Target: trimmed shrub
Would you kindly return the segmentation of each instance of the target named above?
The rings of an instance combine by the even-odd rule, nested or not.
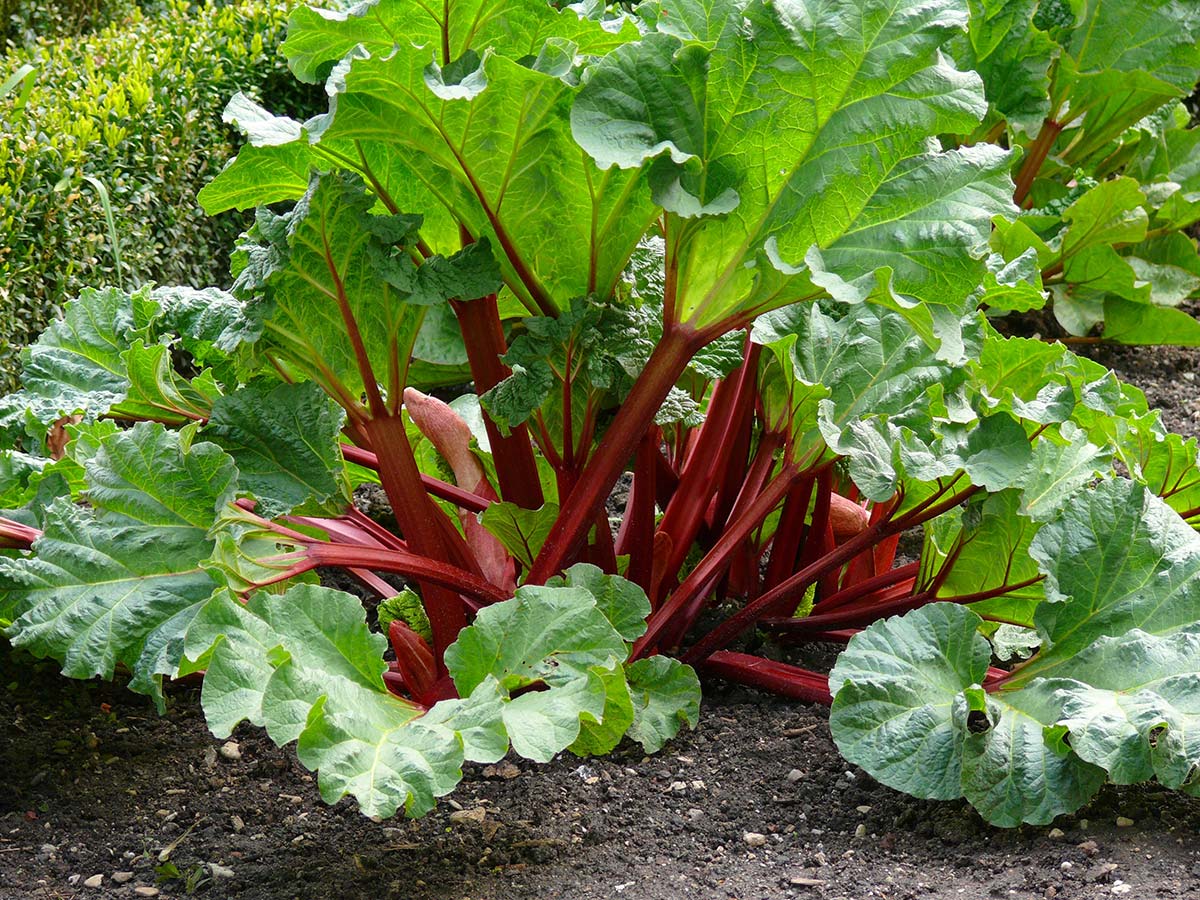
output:
[[[0,394],[12,387],[18,350],[43,328],[64,299],[87,285],[114,283],[128,286],[150,281],[204,284],[222,282],[228,273],[226,249],[247,221],[239,214],[207,218],[195,203],[195,194],[233,154],[234,132],[220,120],[224,104],[237,90],[262,97],[264,85],[287,83],[285,64],[275,51],[285,32],[288,3],[259,0],[198,5],[172,0],[151,14],[131,5],[124,20],[89,36],[52,40],[46,37],[5,57],[4,71],[12,72],[27,62],[37,67],[27,104],[19,109],[16,94],[0,99]],[[109,196],[119,242],[121,270],[117,272],[101,195],[88,176],[102,182]],[[271,104],[304,112],[304,94],[264,96]]]
[[[49,0],[45,2],[30,2],[26,0],[0,0],[0,52],[8,42],[20,46],[30,40],[84,35],[121,21],[140,6],[135,0]]]

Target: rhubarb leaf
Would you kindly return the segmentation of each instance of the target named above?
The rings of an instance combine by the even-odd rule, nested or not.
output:
[[[342,463],[339,440],[345,414],[312,382],[291,385],[257,380],[216,401],[202,436],[222,447],[232,457],[239,470],[239,487],[259,500],[258,514],[271,519],[306,503],[334,505],[339,513],[349,501],[341,475]]]
[[[512,600],[486,607],[479,612],[475,621],[446,652],[446,663],[460,694],[469,694],[489,675],[496,677],[507,692],[542,681],[553,687],[587,676],[592,666],[607,667],[613,659],[624,660],[625,642],[597,607],[594,595],[580,587],[547,587],[525,586],[518,589]]]
[[[588,717],[581,717],[578,737],[567,748],[577,756],[602,755],[612,751],[622,739],[633,723],[635,716],[630,686],[627,681],[626,674],[619,665],[608,669],[595,669],[604,686],[605,698],[599,721],[594,722]]]
[[[422,317],[418,307],[407,302],[407,294],[393,287],[387,276],[396,264],[392,261],[393,245],[411,239],[418,220],[409,216],[373,216],[369,211],[373,202],[356,176],[338,174],[314,178],[307,193],[284,218],[261,215],[252,235],[258,242],[243,245],[237,291],[254,298],[264,287],[269,303],[264,336],[277,352],[309,372],[311,378],[347,403],[360,397],[369,376],[384,384],[401,383]],[[355,354],[355,336],[363,343],[365,360]],[[347,316],[354,317],[356,335],[348,331]],[[369,363],[370,376],[362,368]]]
[[[1080,759],[1064,740],[1066,729],[1059,721],[1059,705],[1052,688],[1042,681],[1026,690],[982,696],[982,690],[968,689],[965,693],[974,713],[986,715],[987,728],[983,719],[975,719],[975,728],[983,733],[970,733],[963,747],[963,794],[988,822],[1003,827],[1014,827],[1020,823],[1047,824],[1059,815],[1076,811],[1095,795],[1105,780],[1104,770]]]
[[[644,633],[647,627],[646,620],[651,611],[651,606],[643,590],[636,584],[620,576],[607,574],[597,567],[586,563],[579,563],[569,568],[563,576],[557,576],[547,581],[546,586],[578,587],[586,590],[595,598],[597,607],[623,639],[628,642],[634,641]]]
[[[322,795],[329,803],[351,793],[365,815],[391,816],[402,805],[411,816],[429,811],[436,797],[451,791],[461,776],[462,742],[449,728],[417,722],[421,709],[388,693],[383,682],[385,637],[368,631],[361,603],[347,593],[302,584],[281,595],[257,591],[244,607],[226,592],[218,592],[197,618],[187,636],[188,658],[208,657],[208,668],[201,699],[212,730],[221,737],[243,718],[264,726],[280,746],[297,739],[300,761],[317,772]]]
[[[480,524],[499,540],[506,550],[527,569],[532,566],[533,561],[541,549],[558,515],[558,504],[548,503],[535,510],[525,509],[512,502],[494,502],[478,516]]]
[[[209,598],[217,584],[198,564],[212,552],[213,542],[207,535],[218,509],[233,499],[236,474],[232,461],[215,445],[203,442],[186,446],[177,434],[155,424],[142,423],[129,430],[107,434],[85,465],[90,506],[84,509],[61,497],[48,515],[45,533],[27,558],[0,557],[0,579],[20,614],[8,633],[14,644],[62,661],[64,674],[73,677],[111,676],[115,665],[122,662],[135,673],[131,688],[151,695],[161,707],[160,675],[174,673],[182,653],[182,636],[192,614]]]
[[[951,799],[962,795],[962,746],[968,722],[963,696],[964,687],[982,683],[990,660],[990,645],[977,631],[980,618],[961,606],[940,603],[927,606],[905,616],[882,620],[855,636],[830,673],[830,690],[834,697],[829,723],[840,751],[849,762],[863,766],[878,781],[918,797],[930,799]]]
[[[336,102],[316,146],[357,161],[361,147],[377,184],[402,208],[449,210],[474,238],[487,237],[497,250],[506,284],[530,312],[555,312],[589,291],[610,296],[629,257],[656,212],[632,173],[600,174],[573,143],[568,116],[578,83],[575,56],[605,51],[636,36],[632,23],[614,32],[572,10],[558,11],[539,0],[509,0],[483,8],[476,0],[457,0],[438,10],[407,0],[380,0],[339,16],[299,13],[285,47],[297,72],[312,78],[326,63],[343,57],[333,48],[357,49],[338,69]],[[457,229],[437,223],[422,234],[434,249],[447,253],[458,241]],[[384,171],[374,166],[371,153],[390,158]]]
[[[983,622],[965,606],[936,604],[873,625],[851,640],[830,678],[836,694],[830,724],[842,752],[884,781],[926,797],[928,776],[895,752],[895,747],[911,747],[933,735],[951,735],[933,771],[961,770],[961,793],[993,824],[1048,823],[1054,816],[1077,809],[1095,793],[1106,776],[1125,784],[1157,777],[1166,785],[1192,790],[1200,755],[1194,685],[1198,676],[1197,573],[1200,569],[1200,537],[1140,484],[1124,481],[1107,481],[1081,490],[1034,536],[1029,552],[1046,576],[1046,597],[1033,614],[1042,648],[990,694],[978,688],[987,663],[987,643],[978,632]],[[967,642],[981,653],[973,669],[948,666],[949,650]],[[918,660],[927,677],[920,685],[895,659]],[[943,637],[943,622],[952,621],[956,643]],[[955,796],[953,783],[943,780],[941,797]]]
[[[1101,638],[1070,661],[1069,678],[1051,678],[1045,683],[1059,691],[1062,724],[1070,731],[1072,748],[1080,757],[1107,770],[1115,783],[1129,784],[1156,778],[1161,784],[1173,788],[1187,787],[1197,794],[1196,771],[1200,761],[1200,700],[1194,687],[1200,676],[1200,627],[1194,625],[1160,637],[1136,629],[1119,636]]]
[[[630,737],[639,742],[647,753],[655,753],[677,734],[683,723],[694,729],[699,721],[701,693],[699,679],[691,667],[665,656],[654,656],[629,663],[625,669],[633,701],[634,718],[628,732]]]
[[[725,0],[713,8],[700,35],[679,24],[688,20],[687,4],[664,2],[657,7],[656,31],[613,51],[592,67],[571,113],[575,138],[600,166],[644,171],[656,202],[669,213],[668,237],[680,271],[674,316],[697,327],[751,315],[800,299],[824,294],[822,273],[833,271],[846,282],[879,274],[900,305],[912,306],[912,298],[958,310],[983,273],[982,250],[990,230],[988,216],[1010,210],[1006,154],[985,145],[944,153],[930,150],[929,139],[938,133],[972,131],[986,109],[979,77],[955,70],[938,50],[967,20],[958,4],[904,2],[885,9],[854,1],[831,9],[805,1],[786,8],[757,0]]]
[[[1044,648],[1015,679],[1016,684],[1066,668],[1074,656],[1100,637],[1120,635],[1136,628],[1158,636],[1195,623],[1200,602],[1200,537],[1174,511],[1139,484],[1123,480],[1109,480],[1077,494],[1052,522],[1045,524],[1030,546],[1030,553],[1046,576],[1047,601],[1038,608],[1035,624],[1044,641]]]

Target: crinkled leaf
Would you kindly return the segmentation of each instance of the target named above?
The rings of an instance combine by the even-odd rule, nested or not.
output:
[[[1011,827],[1023,822],[1043,824],[1082,805],[1100,788],[1105,771],[1078,758],[1066,744],[1053,691],[1039,686],[1020,691],[985,694],[980,687],[990,656],[990,644],[979,634],[980,618],[960,605],[937,603],[876,623],[854,637],[831,673],[831,688],[835,695],[830,724],[841,753],[883,782],[920,797],[948,799],[964,795],[990,823]]]
[[[977,498],[960,511],[953,511],[926,524],[926,540],[921,556],[923,578],[928,581],[949,556],[956,554],[955,560],[938,590],[938,596],[946,598],[971,596],[1007,588],[1002,595],[971,604],[971,609],[981,616],[997,616],[1003,620],[1031,625],[1035,610],[1044,597],[1037,567],[1028,554],[1029,545],[1037,531],[1037,525],[1020,511],[1021,494],[1015,490],[1006,490]]]
[[[239,470],[239,488],[252,494],[260,501],[259,514],[270,519],[311,501],[319,505],[330,501],[345,506],[345,487],[340,475],[343,464],[338,439],[345,414],[311,381],[293,385],[257,380],[217,400],[202,435],[222,447],[233,459]]]
[[[1044,641],[1044,648],[1015,678],[1019,684],[1050,673],[1056,674],[1079,652],[1102,636],[1117,636],[1137,627],[1153,635],[1165,634],[1194,623],[1200,604],[1200,538],[1173,510],[1139,484],[1123,480],[1109,480],[1079,492],[1054,520],[1044,525],[1030,547],[1030,554],[1046,574],[1046,602],[1039,607],[1034,622]]]
[[[982,76],[989,105],[1015,125],[1028,133],[1035,133],[1049,111],[1049,85],[1048,68],[1057,49],[1053,41],[1032,22],[1039,5],[1037,0],[969,0],[970,20],[967,38],[955,42],[955,58],[962,67],[977,71]]]
[[[161,704],[158,675],[174,673],[182,653],[182,636],[192,612],[211,595],[216,583],[199,565],[214,548],[207,534],[219,508],[233,499],[236,471],[230,459],[213,444],[182,445],[178,435],[157,425],[141,424],[127,431],[108,434],[86,465],[90,508],[77,507],[66,498],[57,499],[31,557],[0,559],[0,573],[6,593],[15,598],[20,615],[8,633],[15,644],[62,661],[64,673],[72,677],[111,676],[116,663],[125,663],[134,672],[133,688],[150,694]]]
[[[1069,729],[1072,749],[1082,758],[1106,769],[1114,782],[1127,785],[1156,777],[1161,784],[1175,789],[1195,781],[1200,763],[1200,699],[1195,688],[1200,675],[1200,626],[1194,626],[1159,637],[1136,629],[1119,636],[1101,638],[1069,661],[1069,676],[1045,680],[1046,687],[1057,690],[1063,724]]]
[[[964,741],[962,792],[989,823],[1012,828],[1021,823],[1047,824],[1060,814],[1074,812],[1093,797],[1105,780],[1104,770],[1080,759],[1063,741],[1065,728],[1057,722],[1060,708],[1052,692],[1039,685],[1023,691],[979,697],[980,691],[966,691],[973,709],[982,714],[984,705],[990,726],[980,734],[969,734]],[[976,728],[983,729],[983,721],[977,720]]]
[[[1048,432],[1035,444],[1032,463],[1019,485],[1022,489],[1021,513],[1035,521],[1046,521],[1081,488],[1110,467],[1111,454],[1091,443],[1086,433],[1072,423],[1064,422],[1056,432]]]
[[[626,679],[626,674],[619,665],[609,669],[595,669],[603,684],[605,692],[604,704],[599,721],[594,723],[588,716],[579,719],[579,735],[567,748],[577,756],[602,755],[613,750],[633,724],[635,716],[631,688]]]
[[[446,664],[460,694],[468,694],[490,674],[499,679],[505,690],[510,691],[542,681],[553,686],[584,678],[592,666],[606,667],[612,659],[623,660],[626,654],[624,641],[597,606],[594,596],[583,587],[551,587],[525,586],[519,589],[512,600],[481,609],[472,627],[463,631],[456,642],[446,651]]]
[[[659,4],[658,32],[613,51],[592,68],[571,114],[575,137],[602,167],[642,168],[657,202],[676,218],[667,234],[678,243],[680,278],[675,316],[698,325],[757,312],[820,293],[817,269],[852,280],[886,269],[895,293],[958,308],[983,273],[980,250],[990,229],[985,217],[1009,209],[1005,154],[983,146],[945,153],[930,152],[928,139],[937,133],[971,131],[986,109],[978,76],[955,71],[938,50],[967,21],[962,8],[950,2],[904,3],[884,9],[865,3],[843,3],[835,10],[810,2],[788,6],[727,0],[708,11],[706,21],[721,25],[698,36],[677,24],[689,15],[670,2]],[[872,122],[871,137],[864,138],[863,121]]]
[[[244,718],[264,726],[280,746],[296,739],[301,762],[317,771],[323,798],[332,803],[347,793],[354,795],[365,815],[391,816],[402,805],[411,816],[428,811],[436,797],[449,792],[461,777],[462,742],[450,728],[415,721],[421,709],[390,694],[382,684],[384,637],[368,631],[360,602],[343,592],[302,584],[281,595],[257,591],[244,607],[225,592],[218,592],[198,615],[187,636],[187,656],[195,658],[208,653],[208,669],[201,698],[212,730],[222,736]]]
[[[400,236],[409,237],[413,222],[408,216],[374,216],[369,211],[373,203],[358,177],[339,174],[314,179],[307,193],[283,219],[261,218],[256,230],[260,243],[243,248],[247,258],[239,279],[245,293],[254,294],[254,286],[264,286],[272,302],[264,336],[284,355],[305,368],[318,383],[333,375],[357,398],[365,387],[359,361],[343,317],[342,306],[353,314],[375,377],[386,385],[402,379],[421,319],[419,308],[406,302],[408,294],[392,286],[385,276],[393,267],[391,244]]]
[[[905,616],[879,621],[854,637],[830,673],[830,690],[834,697],[829,723],[835,741],[846,760],[864,767],[877,780],[915,796],[932,799],[951,799],[962,795],[962,745],[966,725],[965,712],[958,713],[965,687],[983,682],[990,657],[990,646],[978,632],[979,617],[964,608],[953,604],[931,604]]]
[[[544,691],[535,691],[519,695],[503,705],[503,720],[515,751],[521,756],[539,762],[548,762],[559,752],[577,741],[586,722],[595,725],[602,722],[607,700],[603,667],[595,666],[567,682]]]
[[[539,0],[508,0],[483,7],[479,0],[457,0],[437,9],[406,0],[380,0],[334,16],[297,12],[285,47],[295,71],[310,78],[353,48],[357,50],[335,69],[337,100],[318,137],[318,145],[354,162],[362,155],[372,167],[373,180],[401,208],[450,210],[474,237],[488,237],[498,249],[505,283],[530,311],[557,310],[590,291],[610,295],[631,252],[656,213],[632,173],[601,174],[573,143],[568,116],[577,87],[575,55],[602,52],[637,35],[631,24],[615,32],[570,10],[559,11]],[[433,249],[447,253],[457,245],[457,228],[442,214],[422,231]]]

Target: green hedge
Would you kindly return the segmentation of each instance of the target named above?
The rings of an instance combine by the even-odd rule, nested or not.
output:
[[[206,218],[195,202],[195,194],[232,156],[234,135],[219,115],[229,97],[241,89],[274,108],[306,113],[307,96],[272,93],[271,85],[294,85],[275,49],[285,33],[287,3],[268,0],[197,4],[173,0],[148,13],[132,5],[123,20],[86,37],[41,40],[1,58],[6,74],[29,62],[37,67],[35,84],[24,108],[17,109],[19,90],[0,100],[0,394],[12,387],[17,351],[40,331],[62,301],[85,286],[121,282],[221,283],[227,274],[226,249],[246,223],[240,215]],[[117,274],[100,194],[84,177],[90,175],[101,181],[110,195],[120,241],[121,271]]]
[[[140,5],[136,0],[42,0],[38,3],[27,0],[0,0],[0,53],[6,44],[23,45],[29,37],[54,38],[87,34],[124,19]]]

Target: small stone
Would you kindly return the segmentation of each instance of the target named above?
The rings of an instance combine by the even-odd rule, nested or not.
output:
[[[452,812],[449,817],[451,823],[458,825],[472,824],[477,825],[482,825],[486,818],[486,810],[482,807],[474,808]]]
[[[855,838],[863,838],[867,836],[867,826],[861,823],[856,827],[855,834]]]
[[[755,832],[744,832],[742,838],[744,842],[751,847],[762,847],[767,843],[767,839],[764,834]]]
[[[242,759],[242,754],[238,742],[234,741],[226,741],[220,748],[219,752],[222,757],[228,760],[234,761]]]
[[[1124,894],[1128,893],[1132,890],[1132,886],[1118,879],[1114,883],[1111,889],[1112,893],[1117,894]]]
[[[1046,888],[1043,895],[1047,900],[1054,900],[1057,896],[1058,891],[1055,886],[1051,885]]]
[[[864,815],[870,812],[872,808],[870,805],[861,805],[856,807],[857,812]]]
[[[693,823],[698,822],[704,818],[704,810],[697,808],[691,808],[687,810],[686,815],[687,819]]]
[[[231,868],[215,863],[209,863],[208,868],[211,875],[214,879],[228,879],[234,877],[234,872]]]
[[[69,884],[73,886],[79,883],[81,876],[77,874],[73,874],[67,878]]]
[[[794,876],[789,879],[789,885],[797,887],[819,887],[825,885],[826,882],[823,880],[800,876]]]
[[[1062,840],[1065,836],[1065,832],[1058,828],[1052,828],[1047,835],[1050,840]]]
[[[804,773],[798,769],[791,769],[786,776],[787,782],[794,783],[800,780],[804,777]]]
[[[684,792],[687,788],[687,784],[683,781],[674,781],[670,786],[669,790],[673,792]]]
[[[207,769],[212,769],[216,767],[217,755],[216,750],[210,746],[205,748],[203,756],[204,758],[204,764]]]
[[[140,885],[133,888],[134,892],[137,896],[146,897],[157,897],[160,892],[157,887]]]
[[[1073,868],[1073,863],[1069,861],[1064,861],[1060,863],[1060,870],[1064,871],[1068,871]]]
[[[505,761],[495,765],[491,765],[485,766],[482,773],[484,777],[499,777],[505,779],[512,779],[517,777],[521,774],[519,768],[511,762]]]
[[[54,855],[58,849],[56,845],[47,843],[40,846],[40,853],[47,855]]]
[[[83,881],[84,886],[90,888],[101,888],[103,881],[103,874],[96,874]]]
[[[1122,828],[1130,827],[1134,825],[1134,820],[1124,816],[1118,816],[1116,819],[1116,826]]]
[[[1081,831],[1086,831],[1089,826],[1089,820],[1085,818],[1079,820],[1078,826]]]
[[[130,871],[118,871],[111,874],[111,879],[114,883],[123,884],[133,879],[134,873]]]
[[[230,820],[235,833],[240,833],[244,830],[245,826],[244,822],[240,816],[233,814]]]
[[[1088,840],[1079,844],[1077,848],[1085,853],[1088,857],[1094,856],[1099,852],[1098,844],[1093,840]]]

